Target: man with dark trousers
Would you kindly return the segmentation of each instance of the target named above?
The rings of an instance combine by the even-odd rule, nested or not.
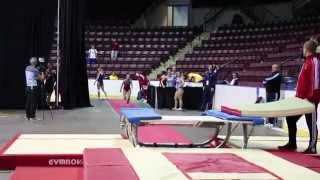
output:
[[[280,97],[280,92],[282,77],[279,71],[279,67],[277,64],[273,64],[272,67],[272,71],[270,75],[264,79],[263,83],[266,89],[266,102],[269,102],[278,101]],[[268,118],[268,123],[274,126],[276,125],[276,118]]]
[[[308,148],[303,152],[306,154],[317,154],[317,140],[318,136],[317,121],[317,109],[320,99],[320,80],[319,82],[320,74],[320,64],[319,57],[316,56],[316,52],[317,44],[315,41],[310,40],[305,43],[303,49],[303,54],[305,58],[304,63],[302,67],[298,78],[296,90],[296,97],[307,100],[315,105],[315,109],[314,113],[305,114],[307,124],[309,132],[309,144]],[[277,147],[281,150],[296,150],[297,148],[296,140],[297,126],[297,122],[302,115],[292,116],[286,117],[287,125],[288,125],[289,141],[286,145]]]
[[[37,106],[38,90],[38,84],[37,80],[41,80],[40,72],[39,71],[36,67],[37,63],[37,58],[33,57],[30,60],[30,65],[26,67],[25,71],[26,85],[26,119],[29,120],[36,120],[36,110]]]
[[[208,70],[205,74],[203,81],[203,91],[202,104],[200,109],[201,111],[205,111],[209,109],[212,109],[213,100],[213,96],[215,91],[215,88],[217,76],[218,67],[214,66],[214,70],[212,65],[210,65],[208,66]]]

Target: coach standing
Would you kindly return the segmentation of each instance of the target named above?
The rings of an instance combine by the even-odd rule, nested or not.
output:
[[[266,89],[266,100],[267,102],[278,101],[280,97],[280,93],[281,83],[282,77],[279,71],[279,67],[277,64],[273,64],[272,67],[272,71],[270,75],[264,79],[263,83]],[[276,119],[274,118],[269,118],[268,121],[269,121],[268,123],[272,124],[274,127],[276,123]]]
[[[213,96],[215,91],[216,80],[217,76],[218,67],[212,68],[212,64],[208,66],[208,70],[205,74],[204,80],[202,81],[203,83],[203,91],[202,104],[200,109],[201,111],[205,111],[208,109],[212,109],[213,100]]]
[[[317,152],[318,129],[317,128],[317,111],[318,105],[320,101],[320,80],[319,82],[320,73],[319,69],[320,69],[319,57],[317,57],[316,52],[317,44],[314,40],[310,40],[304,43],[303,52],[305,59],[298,78],[296,90],[296,97],[303,99],[307,99],[307,100],[315,105],[315,109],[314,113],[305,114],[306,122],[308,127],[309,133],[309,144],[308,148],[303,153],[310,154],[316,154]],[[296,150],[297,148],[296,138],[297,130],[297,122],[302,115],[298,115],[296,116],[292,116],[286,117],[288,128],[289,141],[286,145],[277,147],[281,150]]]
[[[35,120],[36,116],[37,100],[38,84],[37,80],[41,80],[42,79],[40,76],[39,70],[36,68],[37,62],[37,58],[33,57],[30,60],[30,65],[26,67],[25,71],[26,85],[26,116],[27,120]]]

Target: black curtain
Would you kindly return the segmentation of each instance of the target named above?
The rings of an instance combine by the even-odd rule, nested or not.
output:
[[[2,0],[0,10],[0,91],[0,108],[23,108],[25,103],[25,92],[24,94],[25,80],[24,69],[29,63],[29,58],[33,56],[38,57],[48,57],[49,51],[53,37],[56,4],[54,0],[48,0],[44,1],[40,0]]]
[[[31,56],[48,58],[56,28],[57,0],[1,0],[0,11],[0,108],[24,108],[25,100],[25,76],[24,71],[29,62]],[[83,21],[84,17],[84,0],[61,0],[61,36],[62,34],[61,45],[62,56],[61,63],[61,90],[63,106],[68,109],[76,107],[90,106],[86,69],[84,43],[84,25]]]
[[[90,106],[89,94],[88,89],[88,79],[86,69],[85,51],[84,44],[84,24],[85,0],[61,0],[61,16],[60,20],[61,54],[61,70],[60,74],[61,76],[60,83],[62,99],[62,106],[66,109],[71,109],[75,107],[86,107]]]

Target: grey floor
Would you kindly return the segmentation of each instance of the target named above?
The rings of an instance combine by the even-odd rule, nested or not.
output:
[[[24,119],[24,110],[0,110],[0,146],[17,133],[32,133],[39,134],[43,133],[50,134],[64,133],[69,134],[80,134],[84,133],[97,134],[116,134],[120,133],[118,116],[109,105],[106,101],[100,100],[92,100],[93,107],[87,108],[81,108],[73,110],[53,110],[53,121],[49,111],[38,111],[37,114],[38,118],[45,118],[42,121],[30,122]],[[203,128],[196,129],[186,128],[177,128],[178,131],[184,134],[193,141],[200,141],[208,137],[211,132],[211,129]],[[281,136],[285,134],[280,131],[265,127],[259,127],[254,131],[254,135],[265,136]],[[164,115],[199,115],[199,112],[195,111],[179,111],[179,112],[167,110],[160,110],[159,112]],[[0,171],[0,180],[7,180],[10,172]],[[241,134],[241,129],[237,129],[235,134]]]
[[[73,110],[53,110],[53,121],[49,111],[44,112],[44,121],[38,121],[30,122],[24,119],[24,111],[20,110],[16,111],[8,110],[0,110],[0,112],[8,113],[10,115],[7,117],[0,117],[0,144],[5,142],[9,138],[18,133],[46,133],[50,134],[59,133],[70,133],[74,134],[89,133],[103,133],[112,134],[120,132],[118,117],[105,101],[92,100],[93,107],[87,108],[81,108]],[[39,110],[37,113],[37,117],[43,120],[43,111]]]

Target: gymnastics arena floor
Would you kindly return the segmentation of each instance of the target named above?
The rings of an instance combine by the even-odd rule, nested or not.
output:
[[[235,133],[227,147],[218,149],[212,148],[192,148],[188,149],[170,148],[146,148],[142,147],[134,148],[128,140],[121,135],[118,112],[120,107],[126,106],[131,107],[139,107],[139,103],[126,104],[120,100],[92,100],[94,107],[77,109],[72,111],[62,110],[52,112],[55,118],[51,121],[50,112],[44,112],[45,117],[44,121],[28,122],[24,119],[24,111],[0,110],[0,141],[1,145],[0,154],[0,179],[24,180],[51,179],[59,180],[64,179],[73,180],[92,179],[96,180],[105,179],[179,179],[307,179],[320,179],[320,156],[310,156],[295,152],[281,152],[276,150],[277,145],[283,145],[287,139],[283,132],[265,127],[260,127],[255,130],[254,136],[250,138],[248,149],[241,149],[241,130]],[[181,142],[200,141],[210,134],[210,129],[177,128],[166,126],[144,128],[139,135],[143,141],[174,142]],[[174,112],[162,109],[161,114],[180,115],[199,115],[196,111]],[[308,139],[299,138],[299,152],[307,147]],[[38,111],[38,116],[43,117],[42,111]]]

